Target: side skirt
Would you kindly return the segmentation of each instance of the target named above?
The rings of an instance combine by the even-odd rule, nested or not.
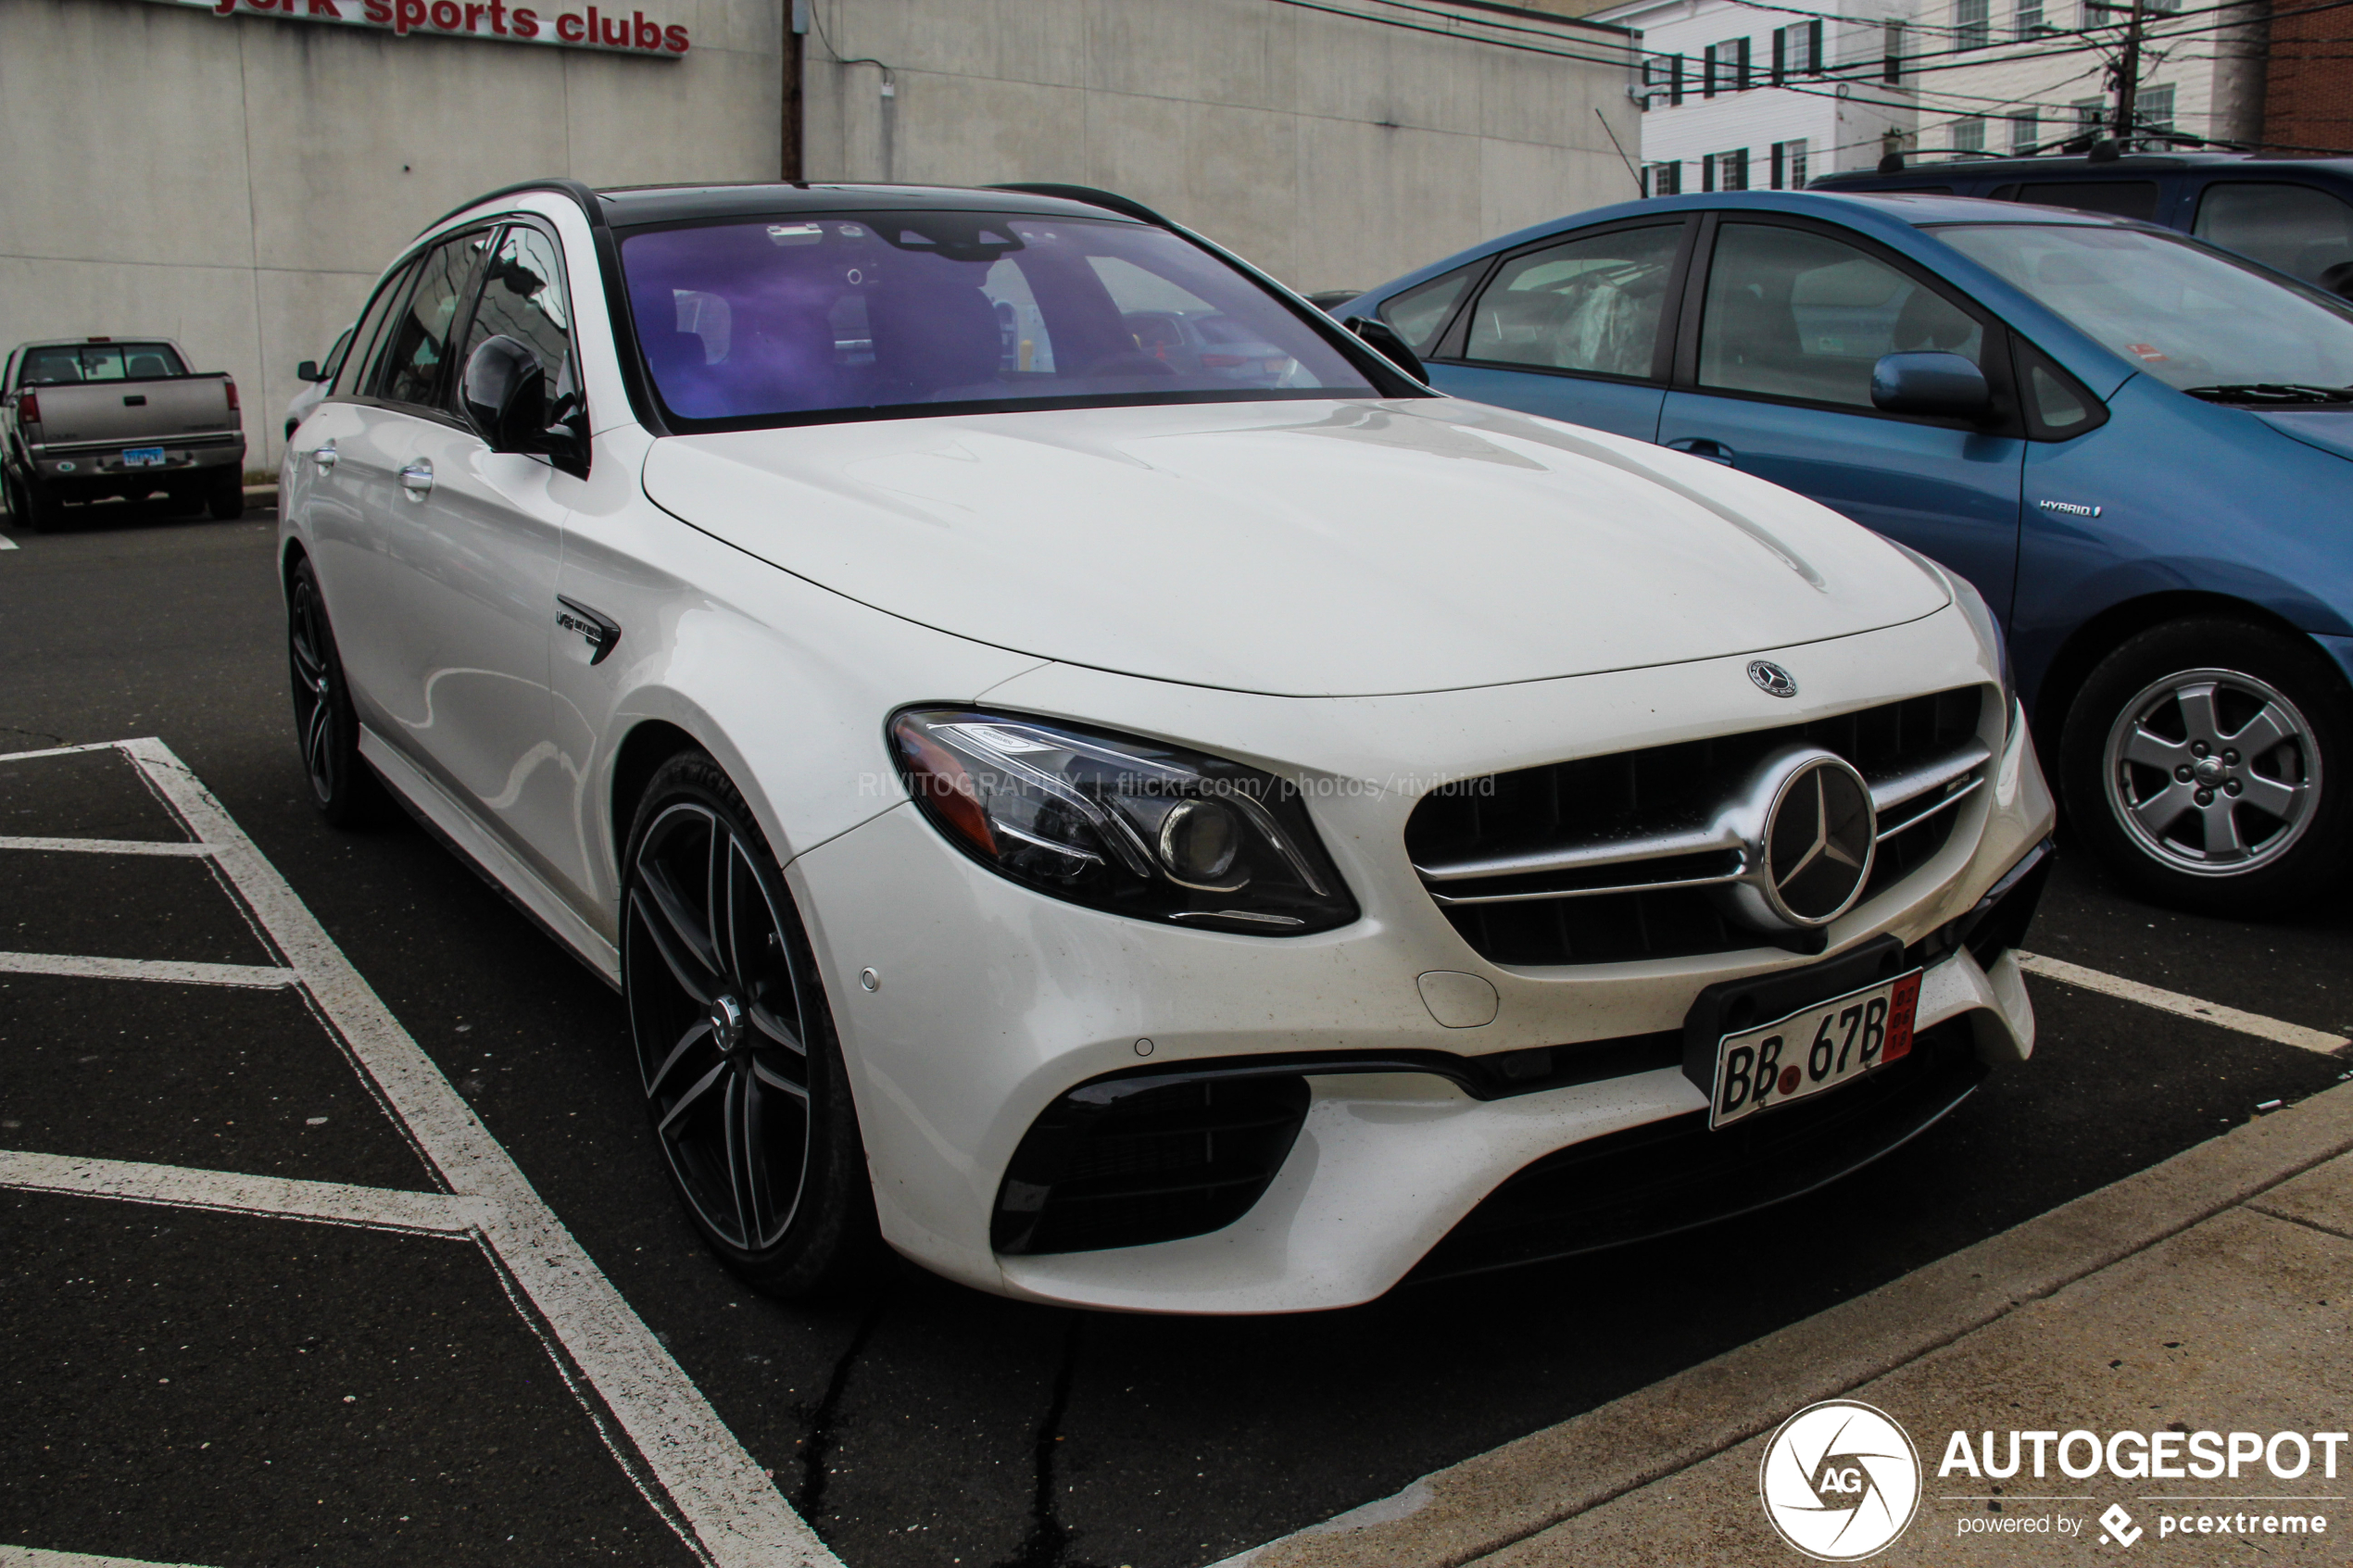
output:
[[[430,778],[363,723],[360,728],[358,751],[418,822],[534,922],[617,991],[622,987],[617,947],[589,926],[542,877]]]

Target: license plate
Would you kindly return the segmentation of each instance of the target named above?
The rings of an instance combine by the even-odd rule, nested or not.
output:
[[[1804,1009],[1768,1024],[1720,1037],[1717,1050],[1709,1127],[1721,1128],[1747,1117],[1826,1092],[1911,1054],[1921,973],[1917,971]]]
[[[124,449],[120,455],[123,467],[130,468],[165,465],[167,458],[166,449],[158,446]]]

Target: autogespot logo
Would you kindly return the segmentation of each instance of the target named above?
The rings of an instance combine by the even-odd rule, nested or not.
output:
[[[1853,1400],[1830,1400],[1811,1406],[1793,1416],[1774,1434],[1760,1466],[1759,1487],[1765,1513],[1781,1537],[1797,1550],[1823,1562],[1850,1562],[1872,1556],[1895,1540],[1911,1523],[1920,1499],[1922,1468],[1917,1450],[1902,1426],[1880,1410]]]

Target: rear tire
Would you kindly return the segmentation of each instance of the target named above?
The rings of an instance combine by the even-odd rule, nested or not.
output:
[[[314,805],[331,825],[350,829],[373,820],[384,798],[381,785],[357,752],[358,727],[338,651],[310,562],[298,558],[288,581],[288,646],[296,736]]]
[[[61,505],[37,477],[29,476],[18,482],[11,501],[11,508],[27,533],[56,533],[62,525]]]
[[[860,1293],[886,1277],[892,1257],[881,1239],[856,1109],[823,985],[798,910],[762,834],[733,783],[707,754],[689,750],[662,764],[648,785],[628,837],[622,916],[623,991],[648,1110],[679,1198],[709,1247],[754,1289],[786,1299]]]
[[[245,503],[241,473],[232,473],[225,482],[217,483],[208,494],[208,503],[211,517],[217,521],[234,521],[243,517]]]
[[[2206,618],[2160,625],[2130,639],[2096,667],[2069,710],[2060,743],[2060,778],[2072,825],[2115,873],[2151,900],[2222,917],[2264,915],[2308,903],[2340,877],[2353,848],[2353,695],[2320,651],[2294,634],[2232,620]]]

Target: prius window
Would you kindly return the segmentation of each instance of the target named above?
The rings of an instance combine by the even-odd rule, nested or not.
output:
[[[1667,284],[1683,225],[1672,223],[1580,238],[1514,257],[1504,264],[1481,295],[1474,311],[1466,353],[1470,359],[1633,378],[1652,376]]]
[[[1878,358],[1895,351],[1942,350],[1982,362],[1984,332],[1978,321],[1937,293],[1857,248],[1813,232],[1758,224],[1723,224],[1718,232],[1701,328],[1699,380],[1711,388],[1871,409],[1870,380]]]

